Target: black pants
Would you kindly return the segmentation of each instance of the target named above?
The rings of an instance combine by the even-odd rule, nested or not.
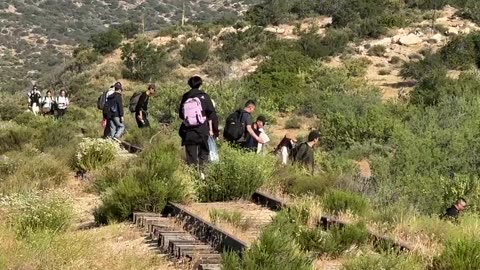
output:
[[[191,166],[196,166],[201,168],[202,166],[208,162],[209,154],[209,150],[207,142],[202,144],[194,145],[185,145],[187,164]]]
[[[143,118],[143,122],[138,119],[136,115],[136,121],[139,128],[146,128],[150,127],[150,124],[148,118],[146,117]]]
[[[106,124],[104,129],[103,138],[106,138],[110,136],[110,120],[109,122],[108,118],[104,118],[106,119]]]
[[[57,109],[56,114],[56,118],[58,119],[63,117],[66,112],[66,109]]]

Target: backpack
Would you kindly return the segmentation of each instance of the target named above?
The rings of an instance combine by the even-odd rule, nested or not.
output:
[[[238,142],[245,134],[246,128],[245,124],[242,120],[243,116],[243,112],[239,110],[229,115],[226,121],[226,122],[223,135],[225,140],[229,142]]]
[[[190,127],[197,127],[201,125],[206,122],[206,118],[203,114],[203,110],[201,100],[197,97],[191,97],[193,98],[188,98],[183,105],[184,122],[185,126]]]
[[[303,143],[299,143],[294,146],[291,150],[289,154],[289,160],[293,161],[292,162],[292,163],[296,162],[296,157],[299,150],[302,146],[308,144],[305,142],[301,142]]]
[[[103,110],[104,107],[106,103],[107,99],[106,94],[107,94],[107,90],[106,92],[104,92],[98,97],[97,104],[97,109],[102,110]]]
[[[140,92],[135,92],[130,99],[129,107],[129,111],[132,113],[134,113],[136,112],[136,108],[139,100],[142,93]]]
[[[108,99],[104,105],[103,109],[103,113],[109,117],[116,113],[118,110],[115,100],[116,99]]]

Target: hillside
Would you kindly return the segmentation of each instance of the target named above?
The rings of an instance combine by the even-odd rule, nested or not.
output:
[[[188,22],[196,22],[235,21],[237,17],[245,12],[249,5],[256,3],[256,0],[222,0],[188,1],[175,0],[167,1],[127,0],[123,1],[113,0],[100,1],[96,0],[83,1],[77,0],[35,0],[31,1],[23,0],[6,0],[0,2],[0,89],[6,85],[18,87],[25,85],[31,80],[35,80],[70,58],[74,47],[82,43],[86,43],[92,34],[104,30],[110,26],[118,26],[126,22],[133,22],[140,31],[157,31],[164,27],[180,23],[185,1],[185,17]]]

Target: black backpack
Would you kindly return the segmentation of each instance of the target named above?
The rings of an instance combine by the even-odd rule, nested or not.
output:
[[[131,113],[135,113],[136,112],[136,108],[139,101],[140,97],[142,94],[142,92],[135,92],[130,99],[129,106],[129,110]]]
[[[106,103],[104,104],[103,111],[104,114],[109,117],[116,113],[118,110],[118,108],[116,102],[114,98],[110,99],[107,99]]]
[[[98,109],[103,111],[105,104],[106,106],[107,96],[106,98],[107,91],[103,92],[98,98],[97,103],[97,107]]]
[[[295,145],[291,150],[289,154],[289,160],[291,160],[293,164],[294,163],[297,161],[296,158],[298,152],[301,147],[305,145],[306,147],[307,143],[306,142],[302,142]]]
[[[238,110],[227,117],[223,135],[224,139],[229,142],[237,142],[243,137],[244,137],[246,129],[245,124],[242,120],[243,120],[243,116],[244,112]]]

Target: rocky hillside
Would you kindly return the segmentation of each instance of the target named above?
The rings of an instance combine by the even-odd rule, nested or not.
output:
[[[177,23],[181,20],[184,10],[186,20],[192,22],[203,22],[225,20],[234,20],[252,4],[257,0],[198,0],[192,1],[170,0],[165,1],[145,0],[29,0],[2,0],[0,6],[0,90],[4,84],[18,86],[20,82],[23,84],[36,79],[51,68],[61,63],[71,55],[72,49],[77,44],[88,41],[90,35],[111,26],[119,25],[128,21],[132,22],[144,31],[158,30],[162,27]]]

